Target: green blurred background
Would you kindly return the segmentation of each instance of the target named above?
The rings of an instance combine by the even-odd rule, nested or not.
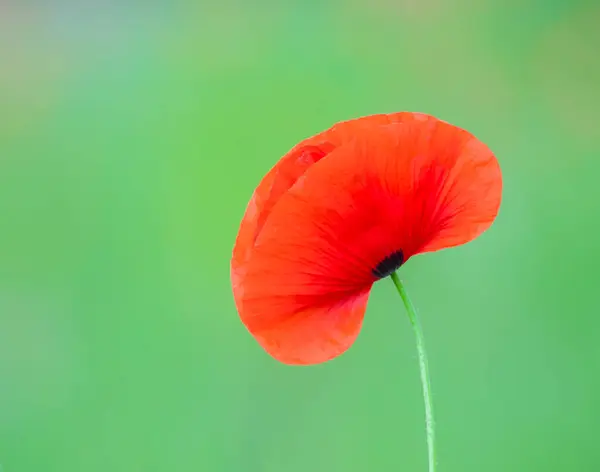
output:
[[[429,349],[438,426],[440,471],[600,471],[599,218],[600,3],[535,0],[344,0],[330,1],[110,2],[64,0],[52,2],[0,2],[0,468],[5,472],[246,471],[251,472],[426,471],[423,412],[414,342],[404,311],[390,281],[376,283],[360,339],[347,354],[327,364],[306,368],[281,366],[265,354],[239,323],[230,290],[229,261],[238,226],[252,191],[264,173],[298,141],[342,120],[369,114],[405,110],[427,112],[472,131],[496,152],[504,172],[505,190],[501,213],[492,229],[470,245],[413,259],[400,271],[422,316]]]

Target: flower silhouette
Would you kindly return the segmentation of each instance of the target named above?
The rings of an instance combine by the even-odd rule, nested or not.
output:
[[[499,210],[502,188],[501,170],[490,149],[467,131],[425,114],[403,112],[386,115],[376,115],[339,123],[328,130],[299,143],[268,172],[254,192],[242,221],[233,252],[231,274],[234,297],[241,320],[264,349],[277,360],[287,364],[311,364],[324,362],[339,355],[349,348],[358,336],[373,283],[389,275],[415,255],[463,244],[477,237],[491,225]]]

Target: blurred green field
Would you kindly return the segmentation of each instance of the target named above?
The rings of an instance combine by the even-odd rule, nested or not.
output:
[[[400,272],[422,316],[429,351],[438,426],[440,472],[599,471],[600,404],[599,204],[600,6],[597,2],[432,0],[266,1],[107,3],[65,1],[0,4],[0,468],[3,472],[240,471],[249,472],[426,471],[423,412],[414,342],[404,311],[389,279],[375,285],[361,336],[349,353],[327,364],[305,368],[281,366],[265,354],[239,323],[230,290],[229,261],[238,226],[252,191],[265,172],[295,143],[341,120],[374,113],[406,110],[427,112],[469,130],[495,150],[504,173],[504,198],[500,216],[491,230],[467,246],[413,258]]]

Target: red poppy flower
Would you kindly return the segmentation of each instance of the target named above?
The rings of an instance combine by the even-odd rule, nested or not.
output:
[[[500,168],[492,152],[471,133],[425,114],[403,113],[370,116],[337,124],[328,130],[299,143],[276,164],[257,187],[245,213],[234,248],[231,269],[233,291],[238,311],[245,326],[267,352],[279,361],[289,364],[310,364],[323,362],[342,354],[354,342],[360,330],[370,290],[374,282],[389,275],[412,256],[462,244],[474,239],[491,225],[499,210],[502,185]]]

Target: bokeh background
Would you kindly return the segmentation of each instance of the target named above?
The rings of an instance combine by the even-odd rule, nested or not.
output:
[[[70,1],[6,3],[0,0],[0,466],[3,472],[245,471],[249,472],[426,471],[423,411],[413,337],[401,303],[390,281],[376,283],[361,336],[349,353],[327,364],[304,368],[280,366],[260,349],[238,321],[230,289],[228,260],[247,201],[260,178],[293,144],[342,120],[374,113],[408,110],[430,113],[472,131],[496,152],[504,172],[505,190],[501,213],[492,229],[470,245],[412,259],[401,272],[422,317],[429,350],[438,427],[440,471],[600,471],[600,306],[599,301],[600,123],[600,3],[592,1],[487,0],[185,1]]]

